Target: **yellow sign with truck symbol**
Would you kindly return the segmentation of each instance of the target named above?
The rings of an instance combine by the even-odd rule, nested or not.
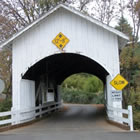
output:
[[[122,90],[127,86],[128,82],[124,77],[119,74],[109,83],[117,90]]]
[[[54,39],[53,41],[52,41],[54,45],[55,45],[61,50],[68,44],[69,40],[64,34],[60,32]]]

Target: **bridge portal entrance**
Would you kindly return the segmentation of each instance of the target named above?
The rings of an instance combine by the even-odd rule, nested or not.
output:
[[[102,66],[95,61],[85,56],[79,54],[67,53],[62,53],[53,55],[50,56],[45,58],[34,65],[22,76],[22,79],[30,80],[35,81],[35,87],[36,105],[38,105],[47,102],[47,97],[49,98],[47,94],[51,94],[48,92],[53,91],[52,95],[54,99],[55,102],[61,101],[61,94],[59,89],[62,82],[68,77],[73,74],[80,73],[88,73],[94,75],[95,75],[100,78],[103,82],[104,84],[104,88],[106,85],[106,78],[109,74]],[[42,85],[43,86],[43,90],[39,87]],[[24,89],[20,89],[23,91],[24,91]],[[104,89],[104,90],[105,91],[107,89]],[[104,96],[107,97],[107,95]],[[106,91],[105,94],[107,93]]]

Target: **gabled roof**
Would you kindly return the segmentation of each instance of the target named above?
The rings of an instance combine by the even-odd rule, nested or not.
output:
[[[17,37],[21,35],[35,25],[41,21],[45,18],[50,15],[56,11],[60,8],[63,8],[83,18],[97,25],[97,26],[101,26],[100,27],[105,29],[115,34],[122,40],[122,39],[125,40],[129,40],[129,39],[126,35],[119,31],[115,29],[114,28],[107,25],[90,16],[84,14],[74,8],[68,6],[63,4],[59,4],[59,5],[52,9],[48,12],[42,16],[38,19],[36,20],[32,23],[23,29],[19,31],[19,32],[15,34],[10,38],[6,40],[6,41],[1,44],[0,43],[0,48],[5,47],[12,44],[12,41],[16,39]]]

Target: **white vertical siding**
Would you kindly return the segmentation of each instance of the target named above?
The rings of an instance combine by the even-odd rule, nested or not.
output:
[[[118,44],[118,40],[117,35],[114,34],[88,21],[62,8],[49,16],[38,24],[27,31],[15,40],[13,44],[13,106],[18,106],[19,108],[22,98],[20,98],[20,94],[25,94],[29,97],[30,88],[28,87],[25,88],[25,91],[20,90],[21,74],[23,74],[34,64],[46,57],[56,53],[61,52],[52,42],[55,36],[60,32],[64,33],[70,40],[70,41],[64,49],[65,52],[70,53],[75,53],[80,52],[80,54],[89,57],[97,62],[107,70],[112,77],[119,73],[119,67]]]

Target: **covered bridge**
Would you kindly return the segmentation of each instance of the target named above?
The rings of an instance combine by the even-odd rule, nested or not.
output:
[[[2,44],[1,47],[7,47],[12,49],[13,60],[12,65],[12,109],[13,111],[25,109],[29,111],[25,113],[15,113],[13,116],[14,124],[20,123],[35,119],[35,111],[32,109],[39,105],[42,106],[49,103],[60,103],[61,99],[60,86],[63,81],[69,76],[76,73],[83,72],[89,73],[97,76],[103,81],[104,85],[104,92],[107,106],[122,108],[122,100],[116,101],[112,100],[112,90],[115,90],[110,86],[110,81],[120,72],[119,57],[119,51],[123,45],[124,46],[128,39],[128,37],[122,33],[102,23],[97,20],[63,4],[59,5],[19,32]],[[118,115],[119,116],[123,115],[120,112]]]

